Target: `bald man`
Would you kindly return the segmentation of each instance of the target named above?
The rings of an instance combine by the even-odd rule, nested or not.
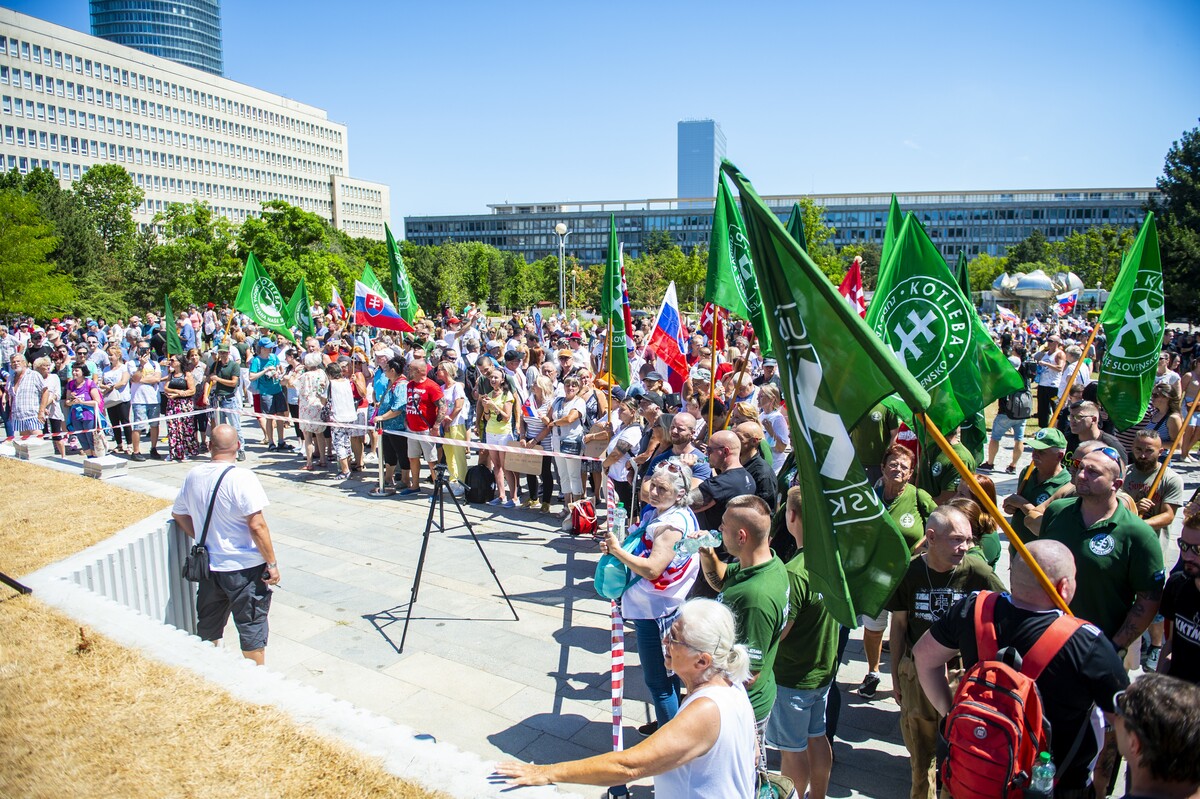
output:
[[[172,510],[174,521],[191,539],[204,538],[209,557],[210,577],[199,583],[197,604],[198,636],[218,646],[231,613],[238,631],[243,656],[259,665],[264,663],[268,632],[268,616],[272,595],[270,587],[279,583],[280,575],[268,526],[262,511],[270,503],[252,470],[236,466],[239,444],[237,431],[230,424],[218,424],[210,432],[211,462],[198,464],[186,476]]]
[[[735,497],[755,494],[755,483],[749,472],[742,466],[741,457],[742,452],[740,439],[733,431],[726,430],[713,433],[708,448],[708,459],[714,474],[698,486],[702,498],[700,505],[693,508],[701,525],[701,529],[714,530],[720,526],[727,504]]]
[[[1099,750],[1100,740],[1092,723],[1096,708],[1112,714],[1115,694],[1130,684],[1119,655],[1104,635],[1093,624],[1081,623],[1057,655],[1050,660],[1036,681],[1052,731],[1050,751],[1056,766],[1056,796],[1086,796],[1090,779],[1089,765]],[[978,661],[974,616],[978,593],[959,601],[947,615],[935,622],[917,643],[913,653],[922,689],[940,715],[948,713],[952,698],[945,665],[961,651],[964,667],[969,668]],[[1011,574],[1011,596],[999,596],[993,611],[999,648],[1012,647],[1024,657],[1055,620],[1062,615],[1022,557],[1014,557]],[[1069,604],[1076,594],[1076,566],[1071,551],[1059,541],[1041,540],[1029,542],[1028,549],[1062,599]]]

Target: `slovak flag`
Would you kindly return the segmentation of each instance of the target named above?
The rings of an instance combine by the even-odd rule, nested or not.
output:
[[[1072,312],[1076,304],[1078,297],[1078,288],[1071,291],[1058,295],[1055,310],[1059,316],[1066,316]]]
[[[355,324],[404,332],[414,332],[414,328],[400,316],[393,303],[386,296],[376,292],[360,281],[355,281],[354,320]]]
[[[725,331],[728,321],[729,311],[713,303],[707,302],[702,311],[699,326],[701,333],[705,335],[715,352],[723,352],[726,348]]]
[[[1003,321],[1019,326],[1021,320],[1012,310],[1004,306],[997,304],[996,309],[998,314]]]
[[[332,287],[332,296],[330,306],[335,310],[337,319],[345,319],[347,315],[346,308],[340,296],[336,286]]]
[[[664,375],[673,392],[681,392],[689,371],[683,338],[683,325],[677,299],[675,284],[672,280],[667,290],[647,347],[654,353],[657,359],[657,367]]]
[[[862,256],[856,256],[839,287],[839,293],[846,298],[852,307],[862,318],[866,318],[866,309],[865,298],[862,287],[861,268]]]

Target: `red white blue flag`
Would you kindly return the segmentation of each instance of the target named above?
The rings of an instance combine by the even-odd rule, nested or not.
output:
[[[336,286],[332,287],[332,296],[330,306],[335,314],[337,319],[345,319],[347,315],[346,308],[340,296]]]
[[[401,316],[390,299],[360,281],[355,281],[354,322],[360,325],[404,332],[413,332],[414,328]]]
[[[1059,316],[1065,316],[1073,312],[1075,306],[1078,298],[1078,288],[1071,291],[1058,295],[1055,310]]]
[[[685,353],[684,328],[678,304],[675,284],[672,280],[667,290],[647,347],[654,353],[658,361],[657,368],[662,371],[673,391],[681,392],[689,370]]]
[[[1020,325],[1020,317],[1010,309],[1004,306],[997,304],[996,309],[999,316],[1003,321],[1016,325]]]
[[[865,296],[863,292],[860,265],[862,261],[861,256],[856,256],[839,287],[839,293],[847,299],[850,304],[860,316],[865,319],[866,315],[866,309]]]

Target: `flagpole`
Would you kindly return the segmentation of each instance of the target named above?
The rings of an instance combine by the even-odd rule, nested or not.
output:
[[[707,434],[712,436],[715,411],[715,395],[717,355],[716,343],[719,339],[718,328],[720,321],[720,309],[714,302],[713,307],[713,324],[712,328],[713,334],[710,340],[710,390]]]
[[[1086,342],[1065,387],[1060,394],[1054,410],[1047,424],[1047,428],[1054,428],[1071,389],[1082,368],[1084,360],[1094,341],[1101,326],[1100,321],[1096,322]],[[1020,482],[1028,480],[1034,469],[1034,464],[1031,460],[1022,477]]]
[[[607,369],[608,397],[607,412],[609,416],[605,419],[606,424],[611,424],[611,419],[614,377],[613,372],[613,333],[612,310],[610,307],[607,328],[606,342],[607,358]]]
[[[1015,546],[1020,556],[1028,566],[1042,588],[1060,610],[1069,615],[1073,615],[1064,599],[1058,593],[1041,567],[1030,554],[1024,543],[1015,532],[1007,519],[980,484],[973,473],[969,470],[938,428],[925,413],[916,414],[923,422],[926,429],[933,437],[939,447],[969,486],[975,498],[981,506],[997,523],[1003,530],[1011,544]]]
[[[1163,478],[1171,460],[1188,428],[1185,422],[1180,428],[1172,442],[1166,456],[1158,470],[1154,480],[1145,495],[1153,501],[1153,497]],[[1200,407],[1200,393],[1198,393],[1189,407],[1183,419],[1190,420]]]

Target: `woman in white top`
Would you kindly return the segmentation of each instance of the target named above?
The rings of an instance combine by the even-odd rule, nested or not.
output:
[[[301,470],[310,471],[314,470],[314,457],[321,467],[325,466],[324,439],[323,435],[324,427],[320,418],[325,399],[328,395],[328,379],[323,369],[324,361],[322,354],[309,352],[303,357],[304,371],[297,380],[298,401],[301,431],[304,435],[306,463]]]
[[[109,368],[104,371],[98,384],[105,403],[105,409],[112,427],[115,450],[118,454],[127,454],[126,441],[131,442],[131,433],[129,427],[131,390],[129,382],[130,374],[124,363],[119,343],[108,346]]]
[[[357,419],[357,405],[350,379],[344,376],[342,363],[332,362],[325,369],[328,379],[328,394],[326,399],[329,409],[329,421],[344,424],[354,424]],[[350,465],[349,460],[352,452],[351,439],[352,433],[350,427],[332,426],[330,430],[331,434],[331,450],[339,465],[338,480],[345,480],[350,478]]]
[[[62,384],[58,375],[52,371],[51,359],[45,356],[41,356],[34,361],[33,368],[44,380],[47,392],[50,396],[46,409],[46,424],[57,453],[61,457],[66,457],[65,438],[65,422],[60,403],[63,398]]]
[[[442,426],[442,435],[447,438],[464,441],[468,440],[466,424],[468,419],[469,411],[464,384],[457,380],[458,368],[454,362],[444,361],[437,366],[436,379],[443,387],[443,394],[439,410],[439,422]],[[446,456],[447,470],[451,491],[456,497],[460,497],[465,493],[464,484],[466,472],[466,447],[446,445],[442,448]]]
[[[611,531],[601,543],[601,551],[613,555],[639,577],[623,594],[621,610],[624,618],[632,620],[635,628],[643,675],[655,708],[656,722],[638,730],[648,735],[675,717],[679,706],[679,680],[667,673],[659,642],[685,600],[697,577],[699,559],[687,553],[677,553],[675,547],[683,538],[697,535],[699,524],[690,506],[692,470],[673,458],[659,464],[647,482],[648,503],[633,533],[641,532],[641,543],[632,553],[626,552]]]
[[[569,505],[582,497],[581,459],[574,457],[563,457],[563,455],[578,455],[582,454],[583,421],[586,410],[585,402],[579,398],[581,382],[576,376],[571,376],[562,381],[564,396],[553,401],[550,414],[544,421],[551,429],[553,450],[561,454],[554,456],[561,487],[565,498],[564,519],[570,520]]]
[[[666,666],[675,672],[687,688],[687,697],[675,718],[650,737],[630,749],[557,764],[537,765],[510,761],[497,764],[495,771],[517,785],[543,785],[558,782],[610,786],[655,776],[655,799],[750,799],[754,796],[757,756],[753,711],[742,684],[749,676],[749,655],[744,645],[735,643],[736,628],[732,612],[716,601],[698,598],[686,602],[663,641]]]
[[[640,424],[641,418],[637,409],[637,398],[632,398],[617,402],[615,409],[610,416],[609,427],[610,438],[602,465],[612,482],[619,501],[623,503],[628,511],[632,512],[633,506],[632,484],[634,473],[631,456],[635,454],[644,432]]]
[[[522,437],[525,446],[532,449],[540,449],[545,452],[551,452],[551,431],[545,420],[549,418],[555,395],[555,386],[551,378],[543,374],[538,374],[532,383],[533,416],[521,412]],[[522,506],[532,508],[539,505],[540,492],[540,510],[544,513],[549,513],[553,492],[554,484],[552,472],[553,460],[551,456],[547,455],[541,457],[542,462],[540,475],[526,474],[526,482],[529,498]]]
[[[1059,396],[1063,396],[1067,391],[1067,384],[1083,354],[1081,346],[1071,345],[1064,350],[1066,361],[1060,375],[1058,390]],[[1073,384],[1085,387],[1091,382],[1091,369],[1086,360],[1079,367],[1079,372]]]
[[[1035,359],[1038,366],[1037,392],[1038,406],[1037,412],[1039,428],[1046,427],[1053,408],[1063,370],[1066,364],[1066,355],[1062,348],[1062,341],[1060,336],[1053,334],[1048,339],[1045,347]]]
[[[759,405],[761,412],[761,422],[764,432],[766,442],[772,451],[776,474],[778,473],[786,459],[785,455],[790,448],[790,434],[786,417],[781,408],[782,402],[780,391],[776,385],[768,383],[761,387],[759,393]]]

